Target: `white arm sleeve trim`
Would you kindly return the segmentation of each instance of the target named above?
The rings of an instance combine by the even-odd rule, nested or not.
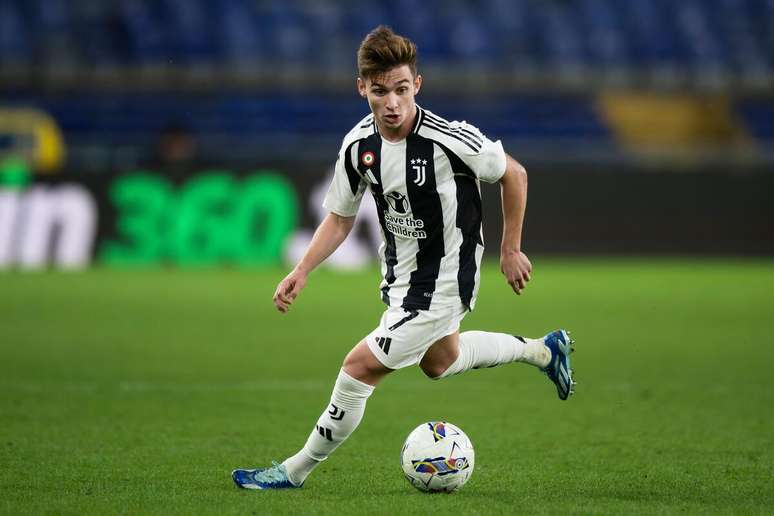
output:
[[[505,173],[506,165],[506,158],[504,149],[500,140],[493,142],[484,136],[481,150],[476,154],[463,154],[461,157],[465,163],[469,166],[480,180],[489,183],[494,183],[500,180]]]
[[[322,205],[327,211],[332,212],[344,217],[351,217],[356,215],[366,187],[365,182],[360,178],[356,192],[353,194],[345,164],[345,160],[349,159],[352,164],[352,154],[356,153],[357,143],[351,146],[350,155],[345,155],[346,151],[346,147],[341,149],[334,171],[334,175]]]

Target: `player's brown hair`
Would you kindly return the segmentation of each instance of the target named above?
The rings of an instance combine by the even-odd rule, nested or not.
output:
[[[406,37],[394,33],[390,27],[380,25],[369,33],[362,42],[357,53],[359,75],[362,79],[378,77],[396,66],[408,65],[414,78],[417,74],[417,49],[415,44]]]

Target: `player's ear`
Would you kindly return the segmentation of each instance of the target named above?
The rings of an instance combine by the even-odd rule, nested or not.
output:
[[[422,83],[422,77],[420,74],[416,74],[418,75],[414,78],[414,93],[415,95],[419,93]]]
[[[357,85],[358,91],[360,95],[363,99],[367,97],[366,92],[366,86],[365,81],[363,81],[359,76],[357,79]]]

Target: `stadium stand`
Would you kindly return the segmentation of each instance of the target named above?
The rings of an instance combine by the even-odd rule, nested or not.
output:
[[[51,114],[59,122],[71,148],[71,158],[77,160],[81,151],[96,169],[113,163],[95,159],[94,148],[101,146],[109,147],[131,165],[146,163],[154,139],[170,123],[184,126],[202,138],[201,156],[205,161],[230,163],[249,160],[257,155],[279,159],[334,160],[340,139],[368,109],[354,94],[307,97],[290,94],[272,94],[252,95],[225,91],[218,95],[130,94],[110,94],[80,93],[41,99],[34,95],[5,95],[5,105],[34,107]],[[475,120],[482,130],[517,145],[526,153],[540,154],[561,148],[568,158],[610,145],[611,135],[587,96],[532,96],[512,98],[494,97],[472,102],[461,102],[456,98],[434,96],[426,107],[460,120]],[[304,155],[298,156],[299,145],[304,147]]]
[[[771,75],[774,59],[771,27],[774,20],[774,3],[766,0],[635,0],[624,2],[613,0],[484,0],[479,2],[382,0],[367,3],[329,0],[292,2],[239,0],[212,1],[200,0],[115,0],[99,3],[86,0],[1,0],[0,62],[24,62],[31,67],[44,62],[86,67],[101,63],[126,66],[140,66],[171,62],[195,67],[234,63],[276,63],[280,66],[333,67],[346,72],[352,63],[338,50],[354,48],[364,33],[380,20],[413,37],[419,43],[425,64],[465,63],[484,68],[502,68],[503,63],[519,64],[562,74],[573,73],[636,74],[641,71],[667,83],[686,73],[694,78],[713,77],[721,81],[743,80],[754,84]]]
[[[730,99],[729,134],[748,133],[768,149],[774,141],[774,36],[774,1],[768,0],[523,0],[441,1],[378,0],[371,2],[320,0],[275,1],[263,0],[0,0],[0,105],[39,108],[51,113],[64,130],[73,161],[87,155],[96,168],[116,159],[139,164],[147,159],[149,143],[169,124],[183,124],[202,136],[204,157],[217,161],[241,159],[237,149],[278,159],[302,142],[310,160],[326,156],[338,137],[358,119],[364,108],[352,99],[354,51],[363,35],[377,23],[386,23],[417,41],[428,78],[422,100],[429,108],[456,118],[475,120],[483,130],[538,156],[618,159],[616,110],[600,96],[611,90],[722,95]],[[95,148],[113,146],[95,161]],[[462,90],[464,98],[448,96]]]

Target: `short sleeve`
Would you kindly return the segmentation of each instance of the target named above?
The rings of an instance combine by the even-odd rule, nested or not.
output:
[[[356,215],[366,186],[365,182],[352,164],[352,153],[357,141],[342,148],[335,166],[333,178],[323,202],[323,207],[328,211],[344,217],[351,217]]]
[[[481,142],[480,148],[474,153],[467,153],[460,155],[461,158],[481,181],[492,183],[499,181],[505,173],[506,163],[505,151],[500,140],[492,141],[476,129],[468,125],[469,128],[475,131]]]

